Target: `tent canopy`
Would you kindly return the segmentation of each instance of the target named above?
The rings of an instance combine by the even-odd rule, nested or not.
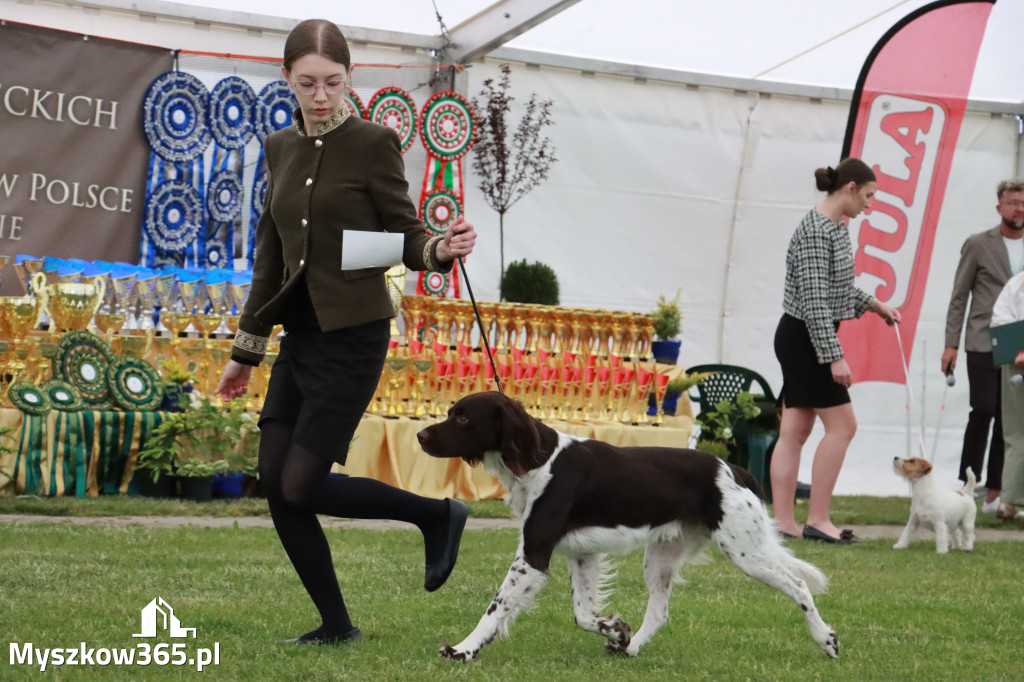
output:
[[[847,3],[812,0],[677,0],[643,1],[626,6],[617,0],[408,0],[327,5],[315,0],[293,0],[285,4],[273,0],[204,0],[204,8],[296,19],[324,16],[343,26],[368,28],[377,40],[393,40],[410,44],[443,46],[439,17],[454,40],[472,41],[480,30],[505,37],[504,47],[648,67],[759,80],[853,89],[863,61],[879,38],[897,21],[931,0],[863,0]],[[1011,67],[1019,58],[1020,35],[1024,35],[1024,2],[1000,0],[994,6],[978,61],[970,99],[1020,104],[1024,101],[1024,79],[1011,76]],[[175,1],[123,3],[127,6],[161,5],[186,15],[188,3]],[[119,3],[108,0],[94,4],[110,7]]]

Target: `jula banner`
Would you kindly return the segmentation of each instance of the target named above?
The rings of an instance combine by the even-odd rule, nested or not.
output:
[[[0,254],[69,257],[91,260],[137,262],[145,203],[146,173],[150,150],[143,133],[143,100],[153,79],[174,67],[173,53],[165,49],[4,21],[0,23]],[[22,293],[12,268],[2,274],[2,294],[11,295]]]
[[[893,332],[876,314],[843,323],[839,336],[856,381],[905,382],[903,359],[909,364],[928,276],[937,224],[978,54],[994,0],[939,0],[918,9],[893,26],[876,44],[861,70],[852,101],[841,158],[859,157],[872,167],[877,177],[877,189],[869,210],[849,222],[857,286],[902,313],[900,347]]]

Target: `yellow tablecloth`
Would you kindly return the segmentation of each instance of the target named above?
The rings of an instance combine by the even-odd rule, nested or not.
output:
[[[18,449],[0,455],[0,494],[76,495],[80,497],[126,493],[134,473],[138,451],[163,418],[163,412],[86,411],[69,413],[53,411],[43,417],[28,416],[16,409],[0,409],[0,425],[14,427],[12,444]],[[335,469],[352,476],[368,476],[425,496],[470,499],[501,499],[505,493],[497,480],[479,467],[470,467],[461,460],[435,459],[422,452],[415,434],[436,419],[385,418],[365,414],[353,441],[346,466]],[[548,424],[561,431],[622,446],[631,445],[686,447],[693,422],[689,416],[667,417],[664,426],[636,426],[607,422],[575,422],[553,421]]]
[[[354,476],[366,476],[430,497],[456,497],[462,499],[502,499],[506,493],[496,479],[479,467],[471,467],[459,459],[438,459],[426,455],[419,446],[416,436],[417,432],[438,420],[431,418],[416,420],[407,418],[389,419],[367,414],[361,421],[344,467],[335,466],[335,470]],[[666,423],[660,426],[637,426],[608,422],[576,422],[554,421],[546,422],[553,428],[574,435],[603,441],[620,446],[654,446],[687,447],[693,421],[689,416],[665,417]]]

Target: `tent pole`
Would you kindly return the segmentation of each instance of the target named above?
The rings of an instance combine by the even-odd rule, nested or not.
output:
[[[761,95],[755,92],[748,94],[749,105],[747,123],[741,153],[740,163],[733,198],[728,238],[726,246],[725,274],[723,281],[722,300],[719,321],[717,362],[724,362],[725,340],[725,327],[728,310],[732,267],[732,257],[740,202],[743,195],[743,182],[747,169],[753,165],[760,134],[760,120],[757,112]],[[752,134],[752,130],[756,127],[756,134]]]

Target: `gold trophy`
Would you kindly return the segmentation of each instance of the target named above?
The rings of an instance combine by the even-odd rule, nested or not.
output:
[[[43,271],[45,266],[45,259],[28,256],[18,256],[14,265],[16,274],[23,288],[26,295],[32,295],[31,278],[37,272]]]
[[[158,299],[157,292],[159,281],[159,277],[154,274],[142,274],[135,279],[135,297],[139,303],[139,315],[137,328],[141,330],[155,330],[154,317]]]
[[[408,358],[397,358],[393,357],[387,359],[386,363],[384,399],[386,405],[385,418],[397,418],[405,413],[403,402],[405,385],[407,381],[407,368],[409,364]]]
[[[457,299],[450,299],[454,317],[457,327],[457,332],[456,341],[458,343],[473,347],[472,341],[474,314],[471,302]]]
[[[251,289],[251,282],[243,282],[230,284],[230,293],[233,305],[231,310],[225,316],[225,322],[231,334],[236,334],[238,330],[239,319],[243,311]]]
[[[52,321],[51,331],[65,332],[70,331],[85,330],[102,303],[105,291],[105,275],[94,278],[93,283],[60,283],[46,285],[46,274],[37,272],[32,278],[32,285],[37,295],[43,299],[40,305],[41,310],[48,311]]]
[[[134,285],[137,274],[133,272],[120,272],[116,275],[112,272],[107,274],[108,288],[112,293],[112,298],[114,305],[111,314],[124,316],[125,322],[120,329],[135,329],[135,322],[130,310],[130,305],[134,290]]]
[[[164,335],[170,334],[170,330],[166,325],[164,321],[164,313],[170,311],[174,304],[177,294],[176,276],[172,273],[159,275],[156,282],[156,296],[160,309],[160,314],[159,318],[156,322],[156,330],[157,334]]]
[[[435,362],[429,359],[418,359],[412,361],[414,372],[414,380],[411,387],[411,392],[410,399],[412,411],[412,417],[417,419],[421,418],[427,414],[425,400],[427,383],[429,374]]]
[[[0,297],[0,325],[2,325],[4,334],[9,338],[15,354],[15,360],[5,364],[3,375],[5,379],[9,373],[11,378],[4,389],[4,396],[6,400],[6,391],[10,384],[17,380],[27,367],[24,362],[30,350],[29,341],[25,338],[31,329],[35,327],[39,314],[40,302],[38,297],[28,296],[18,297]]]

